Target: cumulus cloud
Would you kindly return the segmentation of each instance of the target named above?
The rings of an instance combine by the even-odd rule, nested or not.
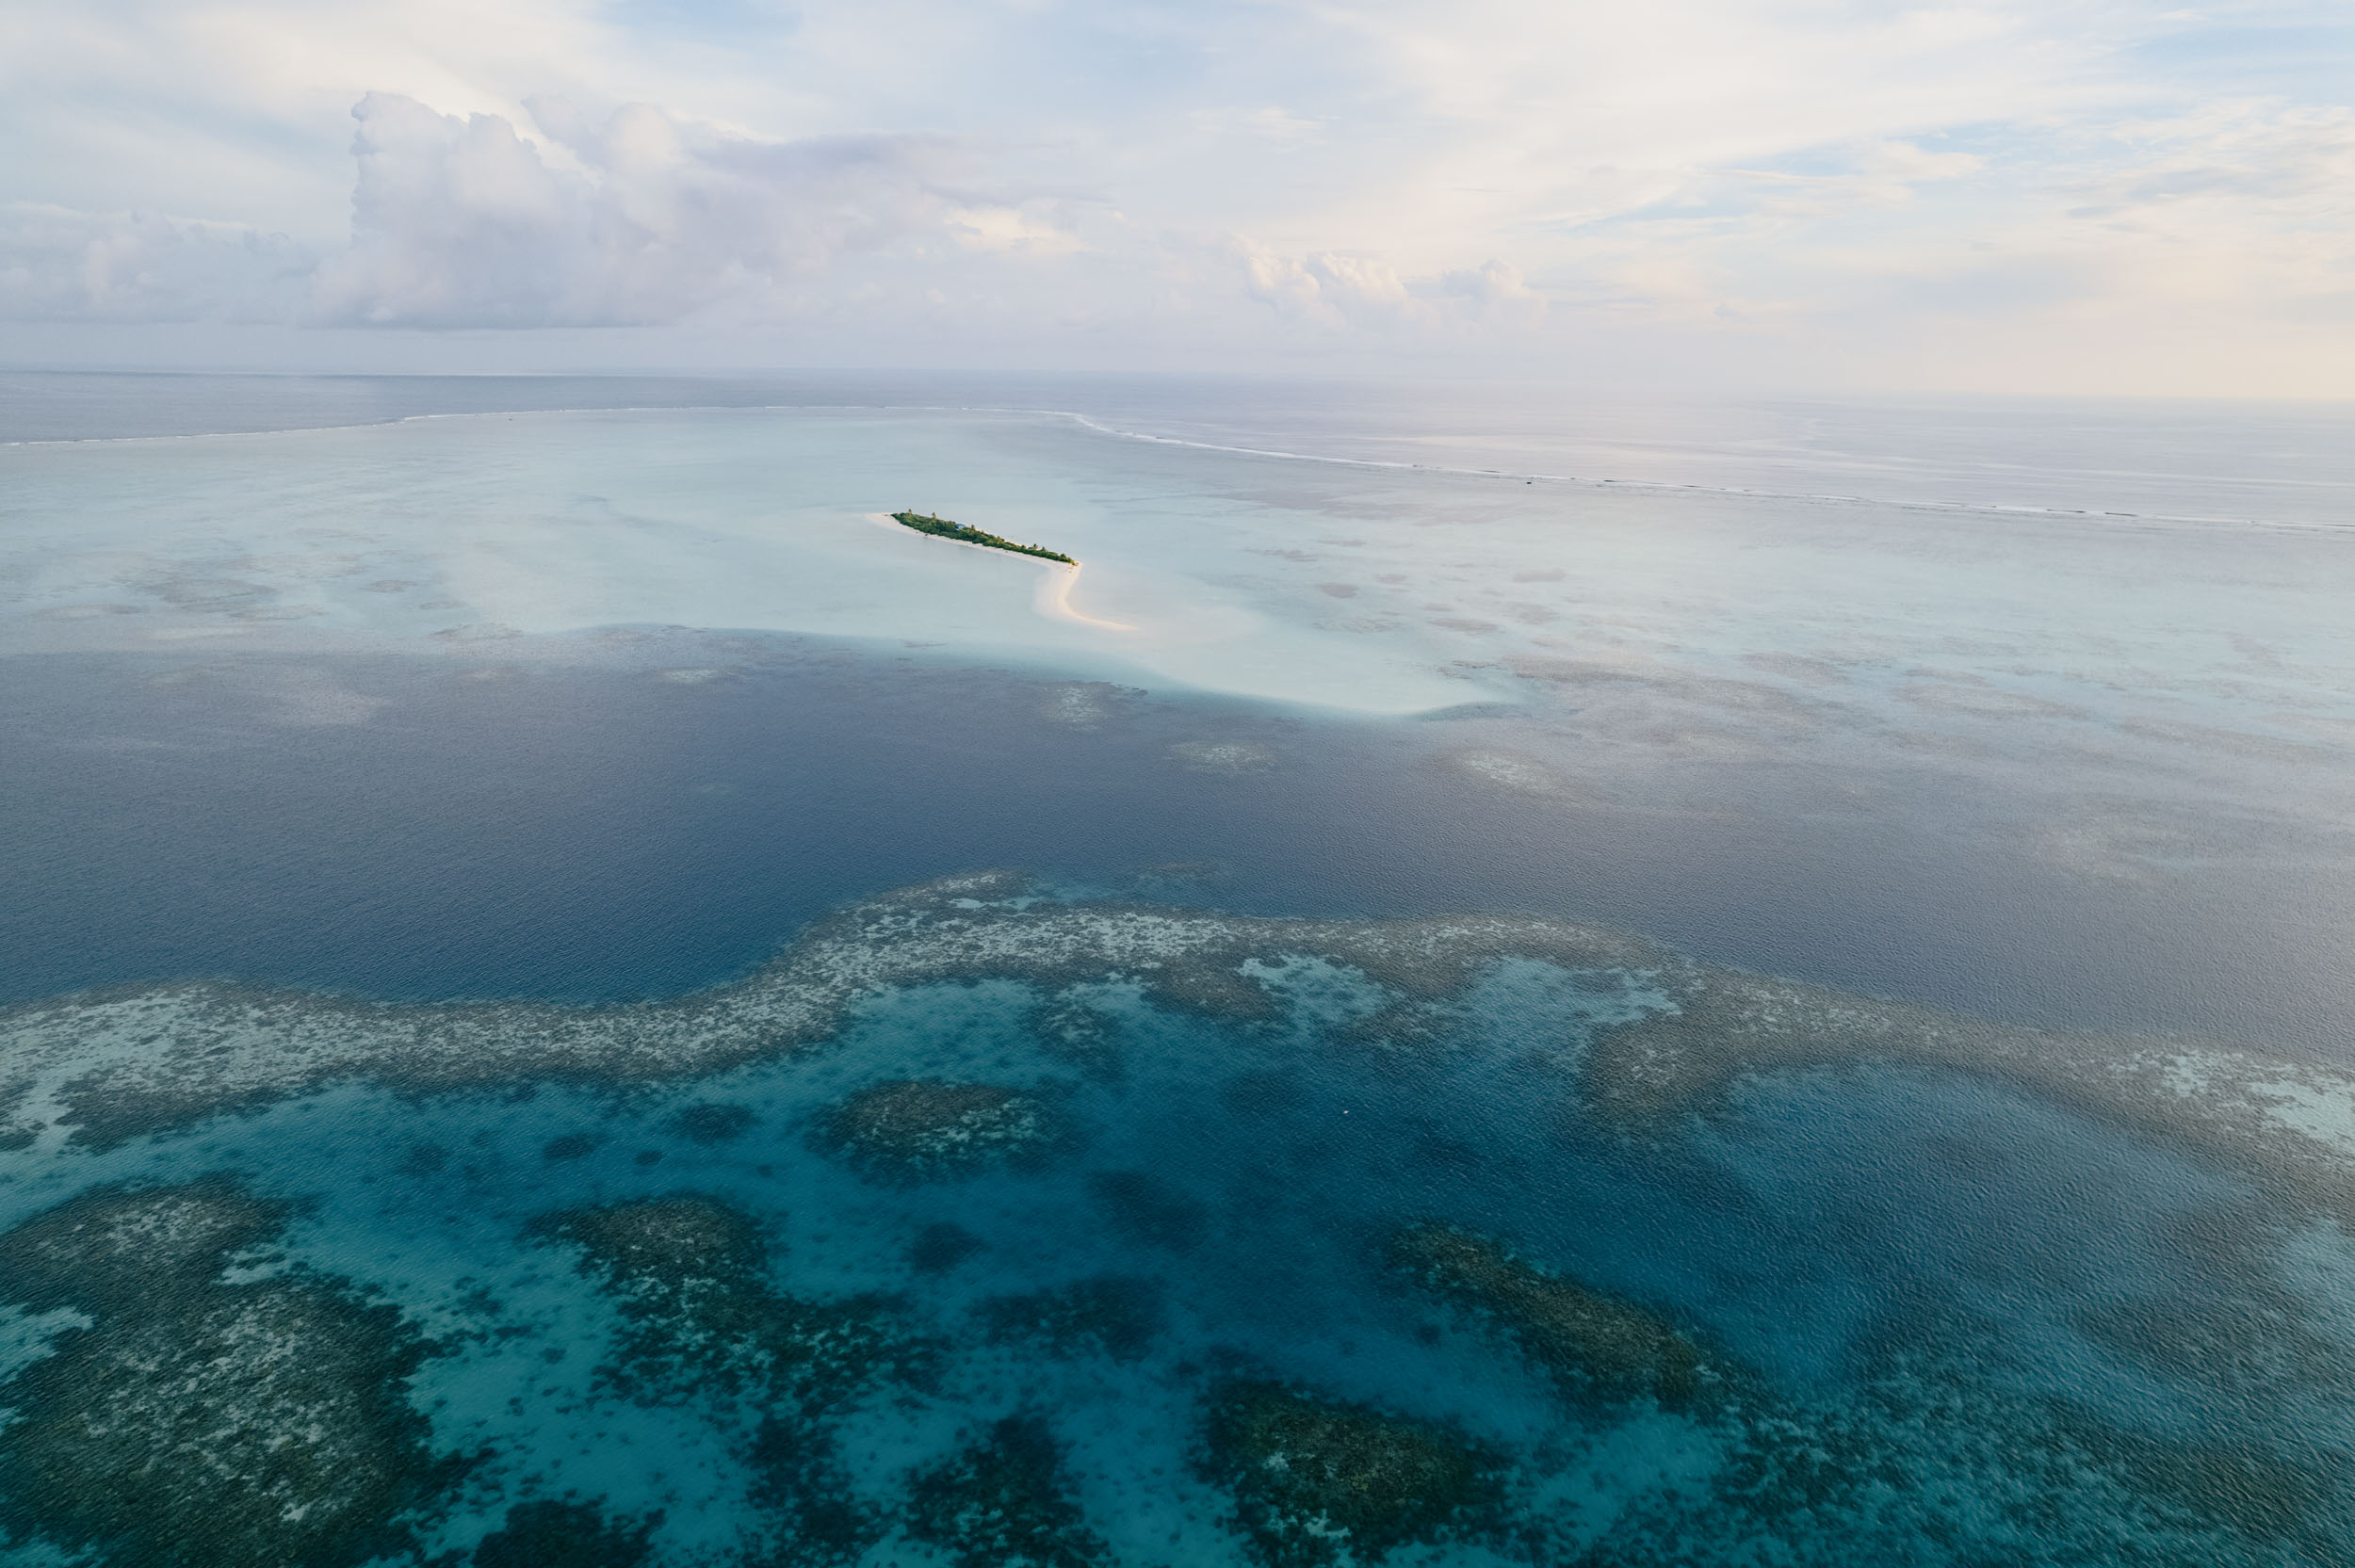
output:
[[[1249,295],[1289,317],[1331,328],[1399,329],[1498,320],[1530,320],[1545,312],[1545,301],[1513,265],[1492,257],[1473,267],[1409,279],[1382,258],[1329,252],[1286,255],[1243,242],[1236,247]]]
[[[440,328],[657,325],[675,323],[725,300],[757,309],[842,253],[878,249],[943,222],[961,206],[945,186],[960,157],[944,138],[875,135],[771,142],[712,130],[646,105],[626,105],[597,125],[559,99],[531,100],[536,124],[566,156],[560,161],[499,115],[449,116],[399,94],[370,93],[351,111],[358,123],[352,246],[320,268],[314,308],[322,322]]]
[[[949,213],[949,231],[957,244],[968,249],[1038,257],[1071,255],[1091,249],[1086,239],[1070,229],[1058,224],[1048,213],[1031,209],[1031,205],[981,205]]]
[[[1481,314],[1494,315],[1515,315],[1530,318],[1545,314],[1545,299],[1529,286],[1521,271],[1510,264],[1493,257],[1471,268],[1452,270],[1442,274],[1438,281],[1440,291],[1452,299],[1465,302]]]
[[[141,213],[95,213],[34,203],[0,205],[0,318],[114,322],[237,321],[283,319],[299,297],[314,263],[310,254],[287,238],[238,225]]]
[[[1394,269],[1381,261],[1325,252],[1291,256],[1245,246],[1241,258],[1251,297],[1286,314],[1337,326],[1372,316],[1394,318],[1407,300],[1405,286]]]

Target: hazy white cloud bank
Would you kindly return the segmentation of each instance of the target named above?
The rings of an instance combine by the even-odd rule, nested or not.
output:
[[[445,116],[404,95],[372,92],[352,111],[359,123],[352,246],[320,268],[314,307],[320,321],[431,328],[669,325],[726,301],[756,308],[796,280],[820,274],[840,254],[874,250],[942,220],[951,202],[937,186],[958,160],[940,137],[853,135],[776,143],[714,132],[644,105],[627,105],[596,123],[560,99],[532,99],[531,113],[553,146],[545,152],[498,115]]]
[[[267,321],[282,319],[300,309],[316,257],[289,239],[236,224],[140,213],[91,213],[30,202],[13,202],[0,208],[0,318],[74,319],[104,322]]]
[[[264,322],[410,332],[631,329],[637,354],[755,362],[1267,364],[1434,363],[1524,373],[1612,373],[1631,366],[1988,388],[2355,392],[2355,14],[2303,0],[2224,0],[2198,12],[2158,0],[1976,0],[1924,7],[1852,0],[1664,0],[1639,8],[1481,0],[1263,4],[1248,0],[805,0],[800,8],[644,6],[595,0],[406,0],[363,8],[271,0],[97,0],[0,14],[0,138],[26,153],[0,170],[0,316],[23,322]]]

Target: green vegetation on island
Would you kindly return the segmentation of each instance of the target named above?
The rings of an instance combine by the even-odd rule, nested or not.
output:
[[[931,515],[903,510],[890,514],[895,521],[909,528],[940,537],[1074,565],[1078,564],[1074,558],[1035,544],[1020,544],[983,530]]]

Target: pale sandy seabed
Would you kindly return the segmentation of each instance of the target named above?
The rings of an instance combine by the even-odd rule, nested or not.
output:
[[[0,558],[0,649],[171,652],[194,661],[361,652],[442,656],[466,668],[628,664],[636,648],[700,639],[681,667],[723,670],[780,631],[1106,686],[1265,699],[1313,715],[1481,715],[1527,720],[1462,749],[1464,770],[1483,786],[1535,798],[1719,811],[1727,769],[1785,779],[1820,810],[1900,810],[1907,773],[1971,779],[2055,860],[2131,880],[2220,855],[2311,865],[2355,853],[2343,805],[2355,783],[2355,651],[2343,623],[2355,533],[2238,529],[1551,484],[1297,462],[1129,442],[1036,414],[734,410],[444,418],[353,429],[0,448],[8,542]],[[885,505],[918,505],[1081,557],[1085,577],[869,524]]]
[[[8,523],[0,644],[16,651],[204,645],[294,652],[482,647],[614,626],[688,626],[920,641],[953,653],[1092,677],[1390,715],[1515,698],[1527,671],[1585,682],[1713,679],[1726,701],[1763,692],[1801,719],[1809,704],[1861,700],[1883,723],[1961,713],[2022,723],[2078,715],[2222,728],[2259,745],[2344,747],[2348,655],[2331,600],[2347,543],[2324,531],[2247,544],[2245,531],[1693,493],[1353,468],[1140,445],[1035,414],[736,410],[447,418],[357,428],[0,448]],[[1088,563],[1074,619],[1037,613],[1037,567],[866,525],[870,514],[909,504],[1066,550]]]

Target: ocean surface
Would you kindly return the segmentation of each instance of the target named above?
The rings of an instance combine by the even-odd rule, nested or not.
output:
[[[31,1563],[1461,1564],[2355,1563],[2355,409],[2072,402],[1638,402],[1552,388],[1038,377],[281,378],[0,375],[0,1406],[5,1560]],[[913,507],[1074,555],[1066,568],[923,538],[873,516]]]

